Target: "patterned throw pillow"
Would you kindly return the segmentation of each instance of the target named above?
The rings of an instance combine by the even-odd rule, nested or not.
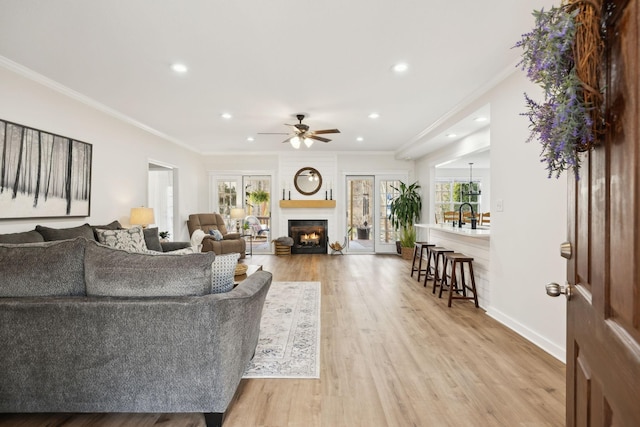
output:
[[[212,293],[222,293],[227,292],[233,289],[235,268],[236,268],[237,262],[240,255],[239,253],[230,253],[232,254],[220,255],[216,255],[213,263],[212,264]]]
[[[209,229],[209,234],[213,236],[214,240],[218,241],[223,240],[223,238],[222,234],[219,230],[215,229],[211,229],[210,231]]]
[[[136,226],[128,229],[116,230],[110,230],[100,229],[96,230],[96,234],[100,243],[113,248],[134,252],[149,252],[146,245],[142,227]]]

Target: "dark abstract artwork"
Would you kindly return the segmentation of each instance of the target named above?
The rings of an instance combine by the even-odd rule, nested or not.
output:
[[[85,217],[90,215],[92,145],[11,122],[0,120],[0,219],[54,217]]]

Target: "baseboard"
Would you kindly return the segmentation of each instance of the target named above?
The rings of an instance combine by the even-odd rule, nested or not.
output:
[[[557,359],[566,364],[566,348],[560,346],[550,341],[543,336],[532,330],[516,320],[496,309],[492,307],[487,309],[486,314],[530,341]]]

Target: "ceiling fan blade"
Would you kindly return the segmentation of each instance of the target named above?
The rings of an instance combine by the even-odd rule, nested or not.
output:
[[[324,130],[317,130],[313,131],[313,134],[326,134],[335,133],[339,133],[341,132],[337,129],[326,129]]]
[[[317,136],[312,134],[309,134],[304,137],[309,138],[316,140],[321,141],[326,143],[331,141],[331,139],[326,138]]]
[[[276,133],[260,132],[259,132],[256,134],[263,135],[289,135],[289,133],[282,133],[284,132]]]
[[[289,143],[291,139],[292,139],[296,136],[298,135],[293,135],[295,136],[292,136],[288,138],[281,142],[284,143]]]

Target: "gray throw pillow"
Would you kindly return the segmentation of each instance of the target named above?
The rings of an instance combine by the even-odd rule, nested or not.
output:
[[[134,297],[165,297],[206,295],[211,292],[212,263],[215,257],[213,252],[191,254],[182,256],[159,254],[136,253],[115,249],[93,242],[88,242],[85,254],[85,276],[87,296]]]
[[[146,245],[147,249],[152,251],[163,252],[163,250],[160,241],[158,229],[157,226],[153,228],[149,228],[143,229],[144,238]]]
[[[83,237],[89,240],[95,240],[93,230],[89,224],[84,224],[80,226],[69,228],[53,228],[37,225],[35,230],[43,236],[45,241],[54,241],[72,239],[79,237]]]
[[[235,268],[236,268],[237,262],[240,255],[239,253],[233,253],[229,254],[216,256],[212,266],[212,284],[211,293],[222,293],[227,292],[233,289]]]
[[[113,248],[134,252],[147,252],[148,250],[144,237],[143,230],[139,225],[128,229],[116,230],[107,230],[97,229],[96,234],[100,243]]]
[[[84,274],[84,253],[86,240],[82,238],[77,239],[51,242],[16,244],[0,244],[0,264],[2,272],[0,276],[0,297],[68,296],[76,296],[85,295]]]
[[[221,232],[219,230],[215,229],[211,229],[210,231],[209,229],[209,234],[212,236],[214,240],[219,241],[223,240],[223,236]]]
[[[31,231],[5,234],[0,234],[0,243],[9,243],[14,244],[29,243],[33,243],[44,242],[44,238],[41,234],[34,230]]]

